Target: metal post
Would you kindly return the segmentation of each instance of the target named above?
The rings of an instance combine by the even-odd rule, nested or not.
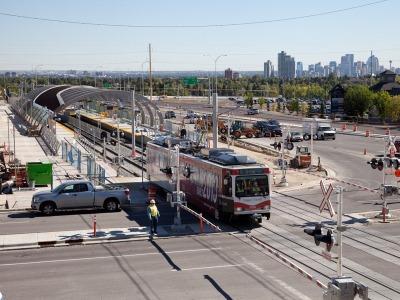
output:
[[[212,104],[211,99],[211,89],[210,76],[208,76],[208,103],[211,105]]]
[[[103,159],[106,163],[106,139],[104,136],[103,141]]]
[[[81,117],[80,110],[78,110],[78,119],[79,127],[79,131],[78,136],[80,140],[81,137]]]
[[[14,149],[13,156],[13,160],[15,171],[15,180],[17,180],[17,176],[16,159],[16,150],[15,133],[15,127],[13,123],[13,145],[14,143],[13,147]]]
[[[10,133],[9,122],[10,120],[8,115],[7,118],[7,133],[8,143],[7,148],[9,163],[10,161],[10,156],[11,158],[10,151]]]
[[[342,242],[342,225],[343,205],[343,189],[340,185],[337,188],[338,193],[337,194],[338,207],[337,218],[337,234],[338,252],[337,269],[337,273],[338,277],[342,277],[342,255],[343,257],[342,249],[343,251]]]
[[[142,184],[142,190],[144,186],[143,182],[143,178],[144,174],[143,168],[144,160],[143,162],[144,157],[142,156],[144,156],[143,141],[143,130],[141,130],[141,168]]]
[[[121,155],[120,138],[120,131],[119,124],[118,113],[116,117],[117,123],[117,135],[118,151],[118,169],[117,176],[119,176],[119,172],[121,159]]]
[[[309,169],[312,169],[313,165],[313,137],[314,135],[313,130],[314,120],[313,120],[310,127],[311,130],[310,131],[310,160],[311,160]]]
[[[231,143],[230,136],[231,120],[231,116],[229,112],[228,115],[228,122],[227,137],[228,149],[230,149],[230,141]]]
[[[213,126],[212,130],[213,134],[213,148],[218,148],[218,107],[218,98],[217,93],[213,93],[213,112],[212,116]]]
[[[382,217],[385,222],[386,220],[386,212],[387,204],[385,194],[386,176],[386,170],[387,152],[387,146],[390,142],[390,136],[386,142],[386,138],[385,137],[384,148],[384,153],[383,158],[384,156],[383,163],[383,172],[382,183],[383,183],[382,190],[382,201],[383,199],[382,208]]]
[[[182,224],[181,220],[180,209],[181,202],[180,187],[180,165],[179,159],[180,161],[179,155],[180,157],[180,152],[179,145],[177,145],[175,146],[176,154],[176,183],[177,201],[176,210],[177,214],[176,219],[176,225],[180,225]]]
[[[135,137],[135,129],[136,125],[135,121],[136,117],[135,112],[135,90],[133,90],[132,93],[132,126],[131,130],[132,136],[131,141],[132,139],[132,156],[134,159],[136,155],[135,144],[136,142]]]

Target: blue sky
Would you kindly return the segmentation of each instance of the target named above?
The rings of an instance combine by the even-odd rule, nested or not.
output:
[[[349,11],[299,20],[232,27],[190,28],[124,28],[55,23],[0,16],[0,27],[3,34],[0,52],[0,70],[30,70],[39,64],[41,69],[122,70],[141,70],[143,64],[148,58],[148,43],[152,44],[153,69],[157,71],[172,70],[214,70],[214,57],[223,54],[228,54],[218,61],[217,69],[222,70],[228,67],[238,71],[262,70],[264,61],[269,59],[276,65],[278,52],[283,50],[305,65],[318,62],[326,64],[331,60],[340,61],[340,56],[346,53],[355,53],[355,60],[366,61],[372,48],[382,64],[388,67],[390,58],[395,66],[400,66],[400,41],[396,27],[400,6],[400,0],[390,0],[381,3]],[[15,0],[2,2],[0,12],[37,17],[99,23],[139,25],[196,25],[250,22],[306,15],[364,4],[375,0],[339,0],[331,1],[311,0],[299,1],[293,0],[279,1],[265,0],[243,1],[221,0],[184,1],[173,0],[163,1],[113,0],[70,0],[66,1],[46,0]]]

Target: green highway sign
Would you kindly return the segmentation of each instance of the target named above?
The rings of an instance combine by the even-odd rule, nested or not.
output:
[[[103,85],[104,88],[112,88],[112,84],[107,82],[104,82]]]
[[[198,84],[198,80],[197,77],[187,77],[183,79],[184,86],[185,85],[187,86],[194,85]]]

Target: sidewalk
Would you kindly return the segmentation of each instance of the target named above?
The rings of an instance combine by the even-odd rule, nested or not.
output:
[[[37,248],[92,244],[125,240],[126,241],[132,240],[152,238],[149,233],[149,227],[138,227],[97,229],[95,237],[93,230],[85,230],[35,233],[4,235],[0,235],[0,251]],[[200,230],[199,224],[182,224],[181,226],[175,227],[171,225],[158,226],[158,235],[155,237],[168,237],[182,235],[198,234]],[[204,233],[212,233],[214,232],[212,228],[205,224],[204,225]]]

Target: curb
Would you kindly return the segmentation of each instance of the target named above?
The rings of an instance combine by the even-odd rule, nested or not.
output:
[[[126,241],[139,240],[150,237],[148,233],[140,234],[133,237],[117,237],[95,238],[72,238],[60,241],[54,240],[43,241],[39,241],[35,243],[15,244],[8,246],[4,246],[0,247],[0,251],[15,250],[35,249],[42,248],[61,247],[79,245],[102,244],[102,243]]]
[[[14,208],[10,209],[0,208],[0,213],[6,212],[17,211],[32,211],[32,209],[30,208]]]

